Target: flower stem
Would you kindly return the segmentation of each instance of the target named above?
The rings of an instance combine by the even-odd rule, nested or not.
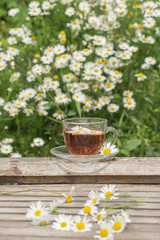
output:
[[[135,201],[135,202],[128,205],[123,205],[115,207],[107,208],[105,210],[120,209],[125,209],[125,210],[129,208],[131,206],[141,203],[147,203],[145,202],[139,201]]]
[[[58,123],[61,123],[62,125],[62,122],[51,117],[47,116],[44,117],[48,117],[47,118]]]
[[[10,192],[6,192],[0,193],[0,195],[12,194],[17,193],[25,192],[34,191],[43,191],[55,194],[63,196],[63,194],[62,193],[54,192],[49,190],[43,189],[26,189],[28,190],[16,191]]]

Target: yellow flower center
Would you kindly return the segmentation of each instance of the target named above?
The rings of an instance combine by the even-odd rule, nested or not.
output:
[[[105,227],[104,229],[101,229],[100,234],[101,237],[107,237],[109,232],[108,231]]]
[[[62,37],[64,38],[61,38],[62,43],[63,42],[66,42],[66,38]]]
[[[53,78],[54,80],[58,80],[58,75],[54,75]]]
[[[63,98],[61,97],[59,97],[59,100],[63,100]]]
[[[73,24],[77,25],[79,23],[75,20],[74,19]]]
[[[119,222],[115,222],[113,227],[115,231],[116,230],[117,231],[121,229],[121,223]]]
[[[83,128],[78,128],[78,130],[83,130]]]
[[[62,30],[61,32],[60,30],[60,34],[63,35],[66,33]]]
[[[81,133],[78,131],[73,132],[76,134],[77,134]]]
[[[98,222],[99,221],[102,219],[102,215],[98,215],[97,218]]]
[[[105,193],[105,197],[107,198],[111,198],[112,197],[112,193],[113,192],[109,191]]]
[[[66,222],[62,222],[61,225],[62,228],[64,228],[68,225],[67,224]]]
[[[62,110],[57,110],[58,115],[59,114],[62,114]]]
[[[111,152],[112,151],[108,148],[106,148],[103,150],[103,154],[110,154]]]
[[[97,105],[98,107],[98,103],[96,101],[93,105],[96,107]]]
[[[84,108],[88,109],[90,107],[88,106],[90,105],[86,104],[85,103]]]
[[[103,59],[102,61],[101,59],[97,61],[99,63],[97,64],[102,64],[103,63]]]
[[[110,83],[106,82],[105,85],[109,88],[111,88],[112,85]]]
[[[66,199],[66,203],[70,203],[72,200],[72,196],[70,194]]]
[[[139,73],[138,76],[138,77],[142,77],[143,75],[143,73]]]
[[[40,53],[39,55],[38,53],[33,56],[37,59],[41,58],[40,57]]]
[[[110,109],[114,111],[116,109],[113,107]]]
[[[77,225],[77,229],[79,230],[83,230],[85,228],[85,224],[82,222],[78,222]]]
[[[106,103],[106,100],[104,99],[101,101],[104,103]]]
[[[91,211],[91,207],[87,206],[85,207],[84,208],[84,212],[85,214],[89,214]]]
[[[95,204],[96,204],[97,200],[97,198],[93,198],[95,199],[92,199],[92,203]],[[93,132],[97,132],[95,131],[90,131]]]
[[[35,212],[35,216],[40,216],[41,215],[41,211],[40,210],[36,210]]]
[[[129,104],[127,105],[131,105],[131,101],[126,102]]]
[[[96,131],[94,130],[92,130],[91,133],[96,133]]]

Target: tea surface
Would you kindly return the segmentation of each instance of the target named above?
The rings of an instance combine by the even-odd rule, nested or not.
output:
[[[102,144],[104,143],[106,134],[102,132],[100,133],[78,133],[73,132],[69,131],[64,131],[64,135],[66,147],[69,153],[75,155],[94,155],[99,153],[99,150]]]

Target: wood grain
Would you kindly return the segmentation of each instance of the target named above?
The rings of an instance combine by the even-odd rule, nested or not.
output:
[[[36,226],[32,226],[29,219],[28,221],[25,216],[27,210],[30,204],[39,200],[43,200],[47,205],[48,202],[54,200],[52,194],[39,191],[35,191],[29,192],[11,195],[0,195],[0,240],[43,240],[41,239],[50,240],[80,240],[84,239],[89,240],[94,240],[95,231],[99,229],[98,225],[94,223],[92,219],[89,217],[91,222],[93,225],[93,229],[91,232],[81,233],[66,232],[56,231],[51,228],[52,223],[44,227]],[[159,240],[160,232],[160,185],[132,184],[117,184],[120,195],[133,199],[146,201],[146,203],[142,203],[132,207],[127,210],[132,221],[131,223],[127,224],[126,230],[122,233],[115,235],[115,240]],[[63,205],[58,210],[66,214],[71,214],[74,216],[78,214],[79,210],[83,207],[84,203],[88,198],[88,192],[93,189],[100,190],[104,184],[76,184],[76,194],[72,203]],[[41,188],[59,192],[68,192],[72,186],[65,184],[47,184],[41,185],[0,185],[0,192],[18,191],[30,188]],[[129,204],[129,200],[120,198],[120,199],[108,202],[107,206],[115,206]],[[53,216],[53,222],[56,215],[55,213]],[[108,214],[112,213],[109,209]]]
[[[9,182],[26,183],[66,183],[70,184],[85,183],[110,183],[108,182],[117,183],[160,183],[160,158],[135,158],[116,158],[106,163],[104,161],[92,164],[88,166],[79,167],[73,163],[68,163],[68,167],[72,172],[72,173],[64,171],[62,169],[58,163],[58,160],[63,166],[63,160],[55,158],[23,158],[19,159],[4,158],[0,158],[0,182],[3,183]],[[77,171],[77,167],[80,173],[73,173]],[[100,171],[96,172],[96,169],[101,169]]]

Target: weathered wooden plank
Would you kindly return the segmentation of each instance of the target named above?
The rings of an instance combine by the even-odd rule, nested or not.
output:
[[[150,209],[136,209],[132,208],[134,209],[129,209],[127,210],[128,214],[132,217],[133,216],[138,217],[160,217],[160,210]],[[24,221],[26,220],[25,213],[1,213],[0,216],[0,221],[5,221],[9,220],[22,221],[20,220]],[[61,211],[65,214],[69,214],[76,215],[78,214],[78,210],[74,208],[75,209],[66,208]],[[111,213],[110,211],[109,213]]]
[[[71,190],[72,185],[66,184],[36,184],[32,185],[28,184],[22,185],[14,184],[12,185],[0,185],[0,190],[1,192],[6,191],[15,191],[29,189],[47,189],[53,191],[60,192],[58,191],[67,192]],[[148,194],[154,194],[154,192],[160,192],[160,184],[122,184],[116,183],[116,187],[117,187],[119,192],[121,193],[122,192],[126,194],[129,192],[136,194],[138,191],[138,194],[145,192],[145,193],[148,192]],[[76,195],[77,195],[80,196],[86,195],[86,193],[94,189],[95,190],[99,190],[106,184],[94,184],[94,188],[92,184],[82,184],[84,185],[78,184],[74,184],[74,185],[76,189]],[[43,192],[41,191],[35,191],[36,193],[36,195],[39,194],[43,194]],[[46,195],[50,193],[44,192],[44,195]],[[79,193],[81,190],[81,194],[79,195]],[[34,191],[30,192],[32,194]],[[28,193],[26,194],[29,194],[29,191]],[[82,190],[83,188],[83,192]]]
[[[0,169],[0,182],[9,182],[30,183],[82,183],[105,183],[109,182],[130,183],[160,183],[160,158],[135,158],[117,158],[107,162],[107,165],[104,161],[92,164],[86,167],[81,168],[81,173],[79,174],[73,172],[77,172],[77,165],[73,163],[68,163],[68,169],[72,170],[72,173],[67,172],[63,171],[55,158],[23,158],[19,159],[1,158],[0,161],[1,162]],[[58,161],[63,165],[63,161],[59,159]],[[97,169],[101,169],[100,171],[96,172]],[[86,169],[90,171],[85,173]],[[78,176],[84,176],[81,178]]]
[[[53,239],[59,239],[59,237],[69,239],[74,239],[77,237],[81,238],[82,239],[87,239],[93,237],[93,236],[95,233],[95,231],[88,232],[82,233],[64,232],[56,231],[51,228],[47,227],[44,228],[35,226],[34,228],[32,227],[28,228],[30,229],[24,228],[9,228],[6,232],[6,229],[0,227],[0,236],[14,236],[14,235],[18,236],[22,236],[24,235],[32,237],[33,236],[46,237],[51,236],[55,238]],[[145,227],[142,232],[142,229],[140,225],[132,226],[130,225],[126,231],[120,234],[116,234],[119,236],[115,239],[135,239],[133,240],[141,239],[139,240],[146,239],[144,240],[151,239],[149,240],[154,239],[159,240],[159,232],[157,231],[152,231],[152,228],[147,225]],[[137,232],[135,232],[135,227],[137,230]],[[149,230],[149,231],[146,230],[150,229]]]
[[[24,217],[24,219],[18,219],[15,217],[14,219],[9,219],[5,220],[7,219],[0,220],[0,226],[3,227],[3,226],[6,227],[15,227],[17,226],[22,227],[26,227],[30,226],[30,222],[31,222],[30,220]],[[132,222],[132,223],[139,224],[156,224],[160,225],[159,216],[143,216],[131,215],[130,218]],[[58,215],[56,214],[54,214],[53,217],[53,219]],[[18,216],[22,217],[22,214],[21,214]],[[92,220],[91,218],[91,222],[93,222]],[[17,216],[19,214],[15,215]],[[69,212],[68,213],[69,215]]]

